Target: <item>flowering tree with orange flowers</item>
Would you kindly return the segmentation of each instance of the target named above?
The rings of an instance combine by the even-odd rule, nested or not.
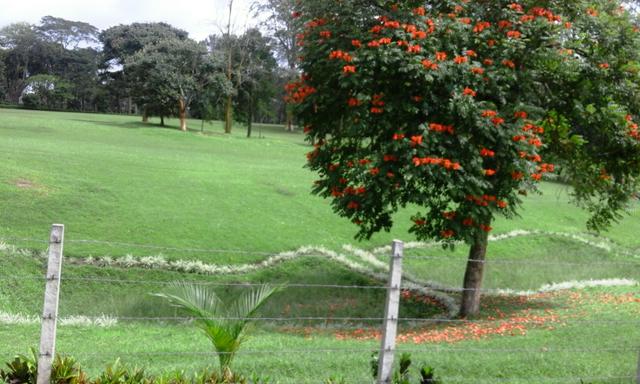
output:
[[[308,167],[320,175],[313,192],[331,200],[335,212],[359,226],[359,239],[392,227],[394,214],[400,207],[419,207],[410,230],[419,239],[440,239],[446,247],[462,240],[471,246],[460,316],[477,315],[489,232],[496,216],[514,217],[526,192],[534,189],[545,174],[558,172],[575,186],[575,198],[594,213],[589,225],[599,230],[617,218],[633,190],[637,190],[640,167],[640,139],[634,117],[640,114],[638,81],[640,42],[632,17],[617,1],[550,0],[546,1],[457,0],[445,1],[326,0],[322,2],[301,0],[295,13],[306,23],[300,36],[302,78],[288,86],[289,97],[314,149],[308,155]]]

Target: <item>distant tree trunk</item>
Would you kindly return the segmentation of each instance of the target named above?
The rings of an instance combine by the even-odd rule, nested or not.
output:
[[[233,117],[233,101],[232,96],[228,96],[226,101],[225,104],[225,125],[224,127],[225,133],[230,134],[232,129]]]
[[[144,123],[148,123],[149,118],[148,113],[148,107],[146,104],[143,108],[143,112],[142,121]]]
[[[252,125],[254,112],[253,109],[253,98],[251,93],[250,91],[248,101],[247,132],[247,138],[250,138],[252,133]]]
[[[475,316],[479,314],[480,308],[481,289],[482,285],[488,241],[488,232],[483,231],[479,231],[476,235],[473,243],[470,249],[468,261],[464,278],[462,300],[459,316],[463,317]]]
[[[186,103],[184,99],[180,97],[179,102],[179,109],[180,129],[181,131],[186,132],[187,130],[186,108]]]
[[[286,130],[289,132],[293,132],[293,113],[291,110],[287,110],[286,119]]]
[[[227,55],[227,78],[231,83],[233,80],[233,69],[232,62],[233,50],[233,46],[230,39],[231,35],[231,25],[233,6],[234,0],[228,0],[228,7],[229,11],[228,16],[227,30],[226,35],[228,40]],[[232,129],[233,117],[233,104],[232,106],[233,99],[231,95],[228,95],[225,104],[225,122],[224,129],[226,134],[230,134]]]
[[[160,117],[161,121],[160,125],[163,126],[165,126],[164,118],[165,117],[161,115]]]
[[[128,114],[133,114],[133,105],[132,96],[129,95],[128,100]]]

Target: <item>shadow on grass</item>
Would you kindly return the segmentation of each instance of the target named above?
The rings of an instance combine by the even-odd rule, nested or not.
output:
[[[158,128],[175,130],[179,130],[178,126],[174,126],[166,124],[164,126],[157,123],[152,123],[148,122],[146,123],[139,121],[119,122],[100,120],[78,119],[70,119],[73,121],[88,123],[105,126],[122,128],[133,129],[154,128]]]

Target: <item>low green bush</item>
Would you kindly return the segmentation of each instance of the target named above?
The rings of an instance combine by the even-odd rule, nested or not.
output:
[[[411,373],[410,368],[412,364],[411,355],[408,353],[403,353],[400,357],[398,366],[392,377],[392,384],[442,384],[442,382],[435,377],[434,368],[424,365],[419,369],[419,377],[416,382],[411,380],[416,376]],[[378,363],[378,354],[374,352],[371,359],[371,370],[373,378],[377,380],[379,364]]]
[[[129,367],[121,363],[119,359],[105,368],[96,378],[90,379],[73,357],[56,355],[53,363],[50,384],[250,384],[268,384],[272,382],[267,378],[262,378],[256,375],[246,377],[227,369],[223,373],[207,368],[190,375],[182,371],[170,372],[155,376],[146,373],[144,369],[137,367]],[[28,355],[16,355],[13,361],[7,363],[5,368],[0,370],[0,382],[6,384],[36,384],[37,378],[37,352],[33,347]]]

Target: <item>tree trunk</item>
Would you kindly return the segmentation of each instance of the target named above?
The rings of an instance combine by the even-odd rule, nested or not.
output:
[[[253,110],[253,101],[251,93],[249,95],[249,99],[248,103],[249,103],[248,107],[247,126],[247,138],[250,138],[252,133]]]
[[[464,278],[462,300],[459,316],[463,318],[478,315],[480,310],[480,305],[481,291],[488,241],[488,232],[480,230],[476,235],[473,243],[470,249],[468,261]]]
[[[287,110],[286,119],[287,119],[286,124],[288,133],[289,132],[293,132],[293,113],[291,110]]]
[[[232,103],[233,101],[231,96],[228,96],[226,101],[225,104],[225,125],[224,127],[225,133],[230,134],[232,129],[233,117],[233,107]]]
[[[133,114],[133,104],[132,97],[133,96],[129,95],[128,100],[128,114],[131,115]]]
[[[185,99],[180,98],[179,101],[179,109],[180,129],[181,131],[186,132],[187,130],[186,109],[186,104],[184,100]]]
[[[160,116],[161,121],[160,125],[163,126],[165,126],[164,117],[165,116]]]
[[[143,112],[142,121],[144,123],[148,123],[149,116],[148,115],[148,107],[146,104],[143,108]]]

